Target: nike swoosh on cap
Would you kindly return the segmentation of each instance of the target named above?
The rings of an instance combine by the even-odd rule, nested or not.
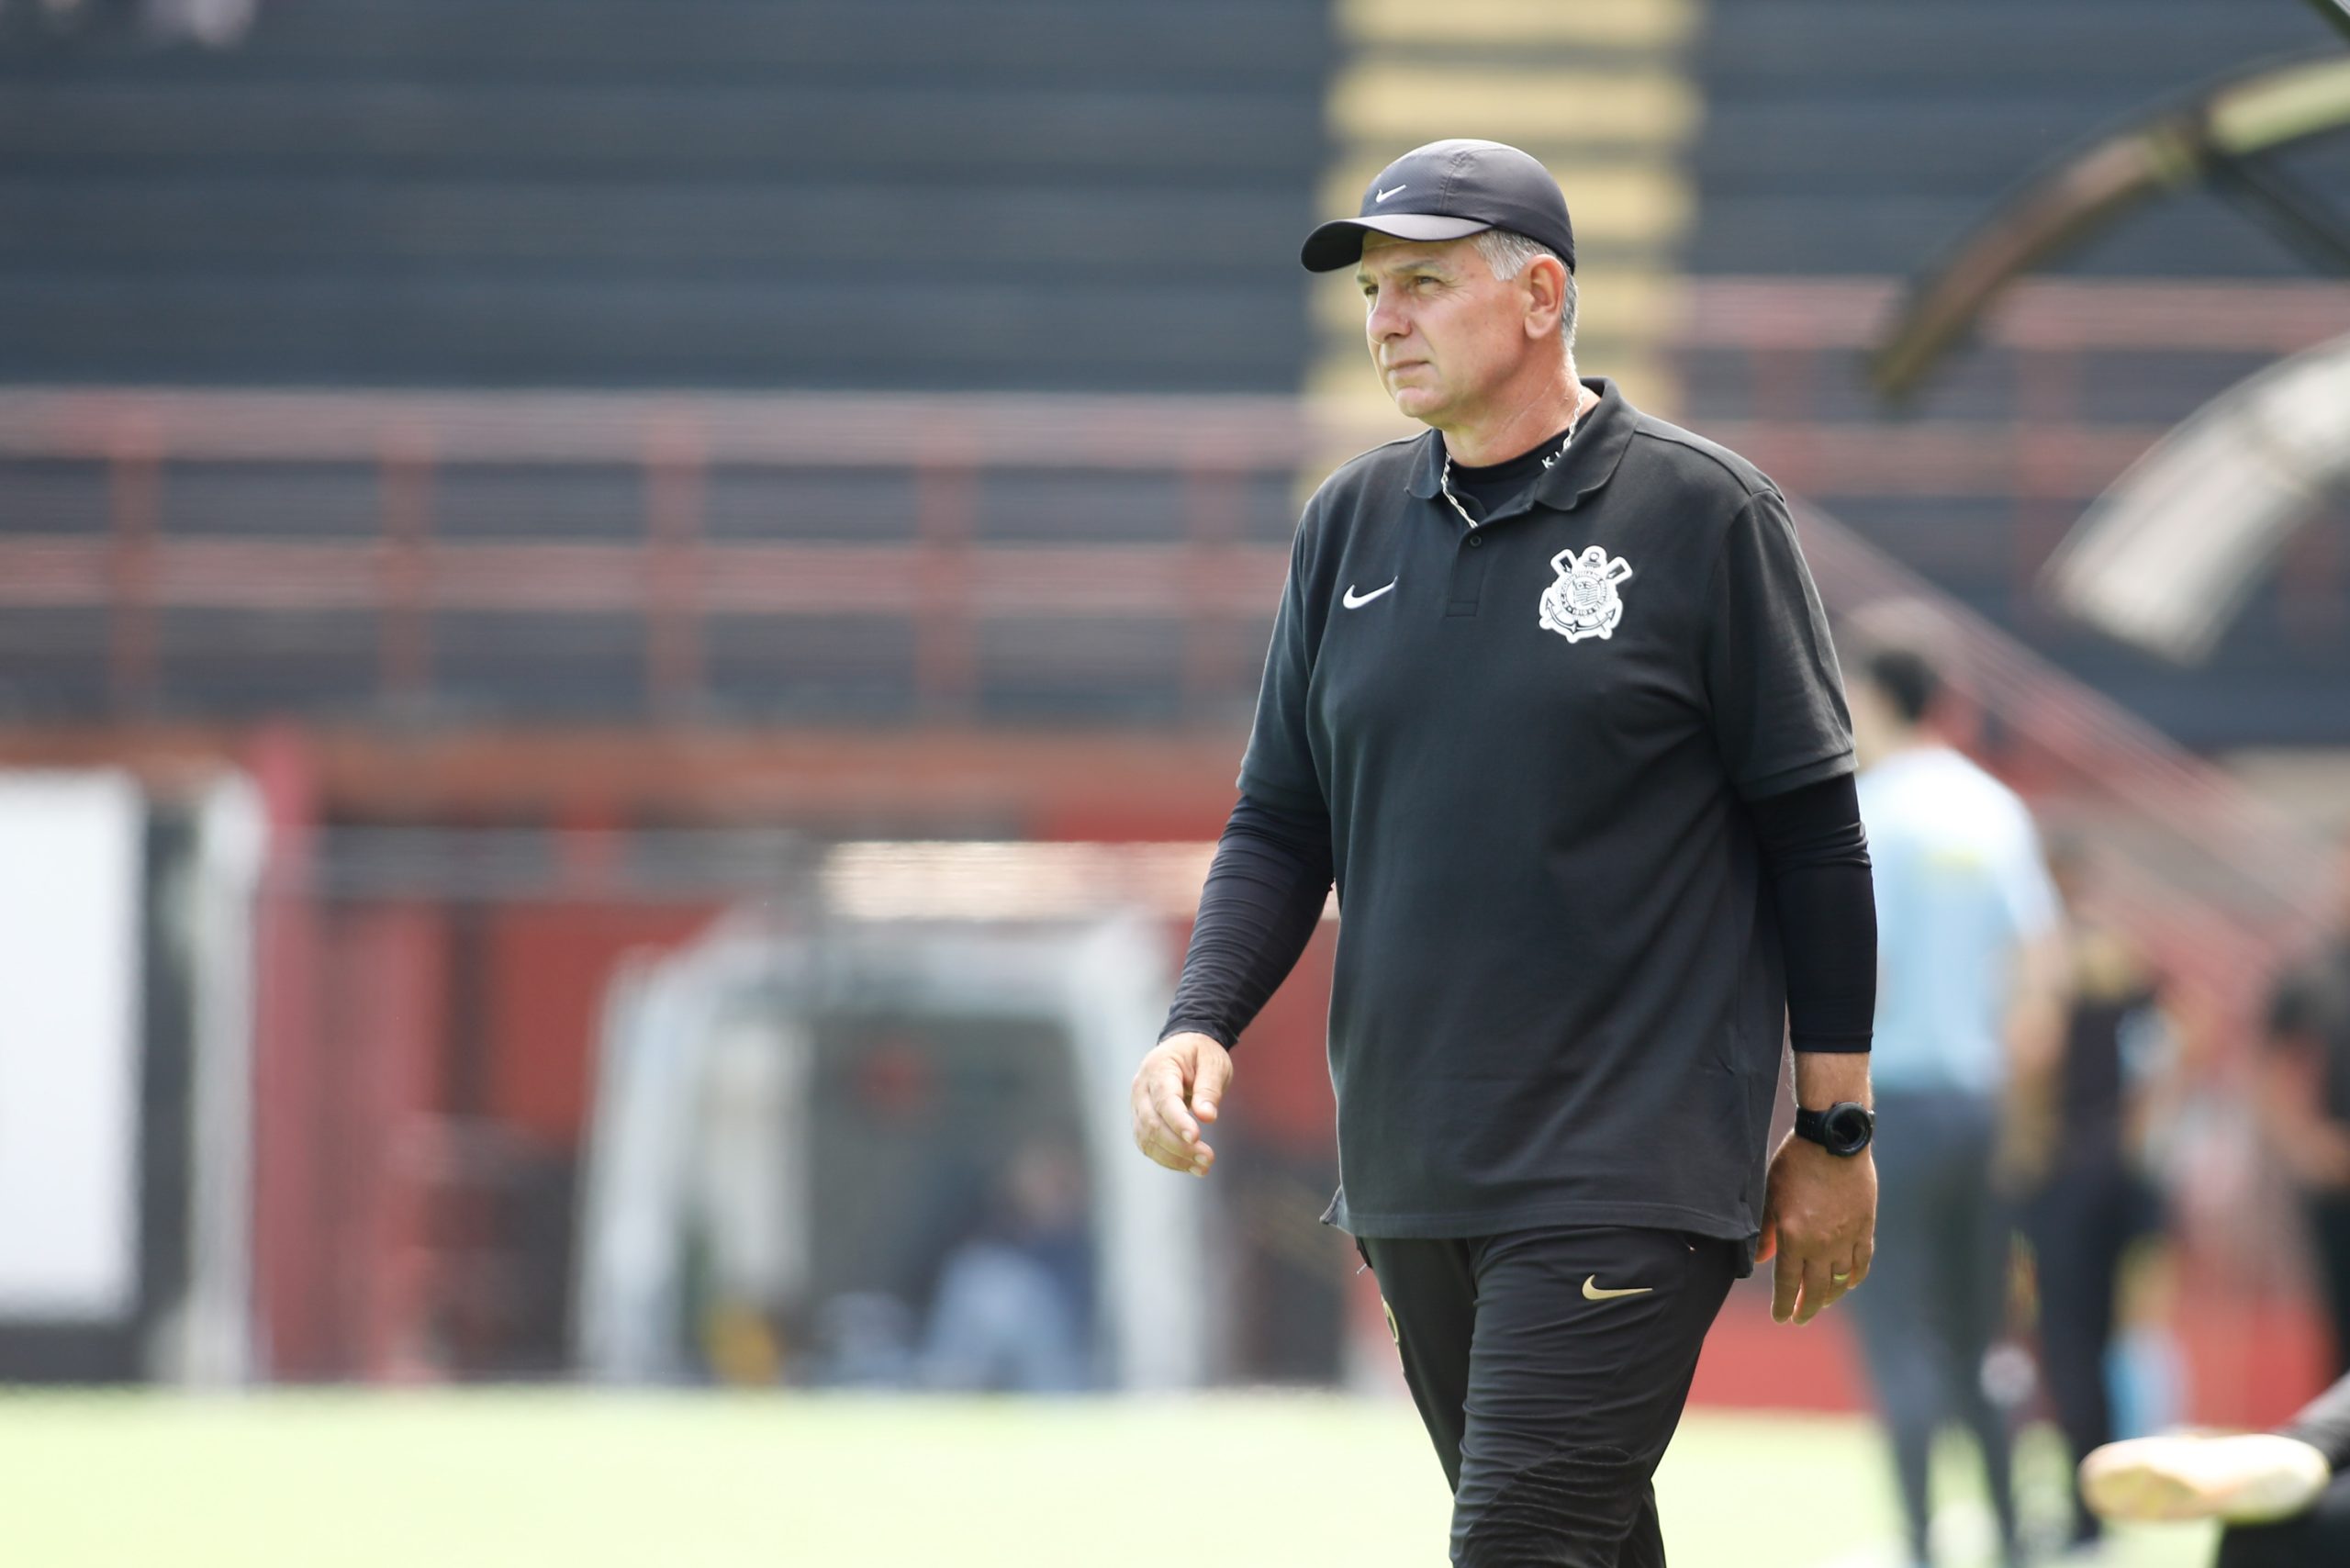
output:
[[[1400,185],[1389,189],[1377,192],[1374,196],[1374,201],[1382,203],[1391,196],[1407,188],[1407,185]]]
[[[1376,589],[1358,597],[1352,585],[1348,586],[1341,600],[1346,608],[1352,609],[1376,599],[1393,588],[1401,578],[1397,578]]]

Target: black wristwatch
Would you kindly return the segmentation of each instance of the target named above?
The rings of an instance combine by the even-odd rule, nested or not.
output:
[[[1855,1156],[1872,1141],[1874,1117],[1872,1112],[1856,1102],[1840,1102],[1820,1112],[1798,1108],[1793,1127],[1797,1136],[1821,1145],[1830,1154],[1841,1158]]]

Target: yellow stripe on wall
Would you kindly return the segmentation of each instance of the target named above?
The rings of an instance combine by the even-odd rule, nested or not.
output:
[[[1521,145],[1529,141],[1568,145],[1685,145],[1699,125],[1699,97],[1687,81],[1652,69],[1600,72],[1516,66],[1503,68],[1421,64],[1383,54],[1347,69],[1334,84],[1326,112],[1328,124],[1341,140],[1393,147],[1389,158],[1426,141],[1454,137],[1477,137]]]
[[[1666,49],[1684,45],[1694,36],[1701,17],[1694,0],[1348,0],[1337,9],[1341,40],[1357,45],[1406,43],[1440,47],[1475,46],[1579,45],[1589,47]]]

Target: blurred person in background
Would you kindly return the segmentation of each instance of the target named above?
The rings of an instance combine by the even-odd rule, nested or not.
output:
[[[1303,250],[1309,271],[1352,270],[1372,361],[1396,407],[1430,428],[1345,464],[1309,502],[1294,542],[1236,805],[1210,868],[1173,1008],[1131,1090],[1136,1145],[1160,1165],[1205,1176],[1237,1036],[1298,959],[1336,879],[1343,906],[1328,1024],[1342,1182],[1324,1219],[1350,1232],[1383,1294],[1407,1382],[1453,1495],[1454,1562],[1652,1568],[1664,1560],[1651,1478],[1683,1410],[1702,1341],[1734,1279],[1776,1249],[1775,1316],[1806,1322],[1866,1275],[1874,1226],[1866,1052],[1875,971],[1867,854],[1852,779],[1852,738],[1826,621],[1778,489],[1738,455],[1636,409],[1614,382],[1576,374],[1574,243],[1562,193],[1537,159],[1495,142],[1450,140],[1407,152],[1366,186],[1358,216],[1318,227]],[[1768,1144],[1782,1052],[1791,1032],[1802,1115],[1774,1156]]]
[[[980,1232],[952,1250],[944,1263],[922,1359],[923,1382],[934,1388],[965,1392],[1067,1393],[1091,1386],[1092,1362],[1094,1259],[1081,1167],[1074,1155],[1057,1148],[1033,1144],[1018,1149],[1000,1183]]]
[[[2269,1004],[2266,1046],[2258,1065],[2260,1109],[2269,1140],[2301,1197],[2316,1262],[2322,1306],[2329,1318],[2336,1373],[2350,1371],[2350,838],[2345,838],[2335,875],[2335,925],[2330,939],[2278,981]]]
[[[2164,1219],[2160,1194],[2146,1167],[2149,1126],[2175,1067],[2176,1043],[2150,959],[2111,914],[2086,843],[2061,839],[2052,848],[2050,866],[2065,915],[2071,980],[2057,1058],[2043,1080],[2047,1103],[2035,1109],[2033,1126],[2060,1132],[2020,1151],[2020,1215],[2034,1255],[2042,1370],[2057,1420],[2076,1460],[2117,1437],[2109,1383],[2109,1352],[2114,1342],[2124,1262],[2140,1243],[2161,1237]],[[2076,1485],[2069,1545],[2086,1555],[2102,1530]]]
[[[1858,790],[1874,866],[1880,948],[1873,1068],[1882,1126],[1880,1240],[1871,1288],[1855,1298],[1855,1326],[1890,1435],[1911,1561],[1930,1563],[1929,1462],[1935,1433],[1954,1416],[1975,1434],[1986,1467],[2003,1562],[2020,1562],[2008,1420],[1986,1383],[1984,1363],[2006,1324],[2009,1236],[2001,1189],[2049,1169],[2060,1140],[2051,1085],[2062,1053],[2065,983],[2059,906],[2031,815],[2020,798],[1950,745],[1936,723],[1944,689],[1934,661],[1922,647],[1886,642],[1863,655],[1851,697],[1862,769]]]
[[[2079,1489],[2102,1518],[2121,1523],[2215,1519],[2226,1524],[2215,1558],[2215,1568],[2328,1568],[2350,1562],[2350,1478],[2341,1474],[2350,1463],[2350,1378],[2344,1378],[2274,1433],[2228,1434],[2177,1432],[2112,1443],[2089,1453],[2079,1466]]]

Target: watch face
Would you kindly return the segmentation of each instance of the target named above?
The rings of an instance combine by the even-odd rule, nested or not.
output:
[[[1827,1147],[1838,1153],[1856,1153],[1867,1145],[1873,1132],[1873,1116],[1863,1107],[1847,1103],[1832,1107],[1822,1119]]]

